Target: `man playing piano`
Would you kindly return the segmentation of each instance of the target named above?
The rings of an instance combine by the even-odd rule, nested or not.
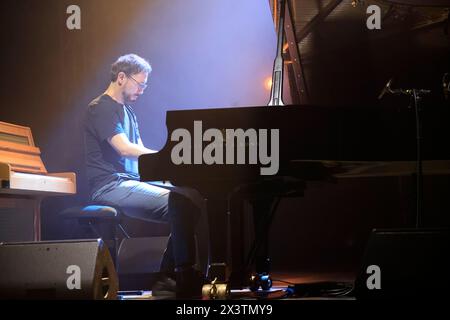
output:
[[[198,207],[186,197],[180,194],[158,186],[140,181],[138,170],[138,157],[143,154],[157,152],[144,146],[140,136],[136,116],[131,106],[144,92],[151,69],[149,62],[134,54],[128,54],[118,58],[111,66],[111,82],[105,92],[90,103],[87,110],[84,124],[87,174],[93,201],[119,207],[128,215],[139,219],[169,223],[171,227],[171,234],[161,267],[161,271],[169,273],[175,271],[176,277],[176,296],[187,298],[201,295],[202,277],[194,268],[195,260],[195,246],[194,229],[200,215]],[[175,283],[168,278],[164,279],[167,289],[175,291]],[[158,291],[154,287],[154,294]]]

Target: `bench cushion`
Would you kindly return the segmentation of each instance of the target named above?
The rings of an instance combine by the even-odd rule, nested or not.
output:
[[[59,214],[65,218],[89,219],[118,219],[120,215],[119,211],[115,208],[110,206],[98,205],[90,205],[86,206],[82,206],[72,207],[66,209]]]

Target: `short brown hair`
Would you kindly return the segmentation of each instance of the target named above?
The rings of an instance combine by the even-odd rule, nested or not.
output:
[[[128,76],[136,74],[143,72],[150,73],[152,70],[151,66],[148,61],[141,57],[135,54],[128,54],[121,56],[112,64],[111,69],[111,81],[114,82],[116,81],[119,73],[124,72]]]

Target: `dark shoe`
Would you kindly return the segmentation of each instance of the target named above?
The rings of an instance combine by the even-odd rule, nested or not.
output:
[[[176,275],[176,299],[198,299],[202,298],[202,288],[205,283],[205,278],[200,271],[196,270],[191,267],[177,270]]]
[[[176,296],[176,290],[177,286],[175,280],[169,277],[165,276],[161,276],[155,283],[152,288],[152,296],[160,297],[175,298]]]

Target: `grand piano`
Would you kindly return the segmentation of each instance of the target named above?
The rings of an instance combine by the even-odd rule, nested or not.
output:
[[[76,194],[76,175],[72,172],[49,173],[42,161],[40,149],[35,145],[30,128],[0,121],[0,242],[7,241],[41,241],[41,228],[40,203],[45,197],[71,195]]]
[[[298,105],[291,105],[280,107],[254,107],[167,111],[167,124],[169,140],[159,153],[144,155],[139,158],[139,170],[143,181],[162,180],[170,180],[174,185],[194,187],[205,196],[210,220],[210,235],[212,239],[211,256],[212,261],[226,262],[226,241],[222,241],[226,236],[227,217],[230,209],[229,199],[236,189],[260,181],[273,181],[275,177],[290,177],[298,181],[322,181],[359,177],[390,176],[406,176],[414,174],[416,170],[416,143],[414,114],[409,108],[365,108],[338,106],[331,107]],[[261,164],[174,164],[172,160],[172,151],[179,142],[170,140],[171,133],[180,128],[186,129],[194,136],[194,121],[202,121],[203,132],[211,128],[222,130],[227,129],[279,129],[279,171],[274,175],[261,175]],[[425,112],[423,129],[426,134],[423,145],[423,174],[450,174],[450,148],[436,148],[445,143],[445,137],[449,137],[450,129],[446,121],[450,115],[449,110],[443,108]],[[212,142],[202,141],[202,150]],[[248,156],[249,146],[248,139],[244,146]],[[234,147],[238,148],[237,139]]]
[[[272,107],[266,106],[168,111],[166,117],[168,140],[164,148],[157,153],[139,157],[139,169],[142,181],[169,180],[175,185],[192,187],[200,191],[206,199],[210,231],[210,263],[231,263],[227,253],[229,234],[227,226],[232,230],[237,228],[233,221],[239,220],[239,211],[230,201],[237,195],[253,199],[253,210],[263,211],[263,218],[272,209],[274,200],[284,196],[301,196],[310,181],[336,181],[340,179],[364,177],[440,175],[450,174],[450,148],[441,147],[447,145],[446,137],[450,136],[450,127],[448,123],[450,108],[443,104],[421,109],[414,108],[409,104],[384,105],[380,103],[354,104],[312,105],[307,101],[303,74],[294,82],[290,82],[291,88],[300,87],[293,104],[272,103]],[[260,129],[269,133],[278,130],[278,139],[271,141],[278,146],[278,169],[274,174],[262,175],[260,169],[268,166],[259,161],[250,163],[250,153],[263,148],[274,151],[273,145],[259,138]],[[283,43],[283,19],[281,14],[278,41],[278,52],[274,65],[272,95],[270,101],[281,102],[283,61],[279,62]],[[246,272],[242,259],[235,251],[239,251],[238,237],[232,236],[232,277],[242,280],[239,274]],[[290,51],[283,54],[291,57],[294,73],[302,71],[299,63],[298,46],[291,47],[292,42],[297,43],[294,32],[286,30]],[[241,141],[226,134],[227,130],[239,130],[249,134],[256,133],[255,137]],[[185,154],[180,153],[180,128],[189,133],[191,140],[186,143]],[[267,242],[267,230],[270,218],[255,232],[262,242]],[[332,0],[325,9],[327,16],[341,2]],[[212,141],[216,142],[217,162],[211,162]],[[233,161],[222,161],[230,151],[226,145],[233,145]],[[287,6],[286,23],[293,30],[295,26]],[[420,114],[420,140],[417,139],[417,109]],[[245,154],[245,160],[238,164],[236,156],[239,150]],[[264,261],[257,260],[256,269],[264,269]],[[204,139],[203,134],[210,128],[215,132]],[[201,157],[207,149],[210,157],[207,161]],[[318,13],[318,19],[324,19],[323,13]],[[312,28],[317,19],[306,26]],[[307,36],[299,32],[296,37]],[[259,258],[264,258],[264,249]],[[180,163],[180,156],[184,159],[184,163]],[[281,1],[281,11],[285,10]],[[420,152],[416,149],[420,142]],[[419,188],[417,198],[421,197]],[[270,2],[276,5],[277,1]]]

